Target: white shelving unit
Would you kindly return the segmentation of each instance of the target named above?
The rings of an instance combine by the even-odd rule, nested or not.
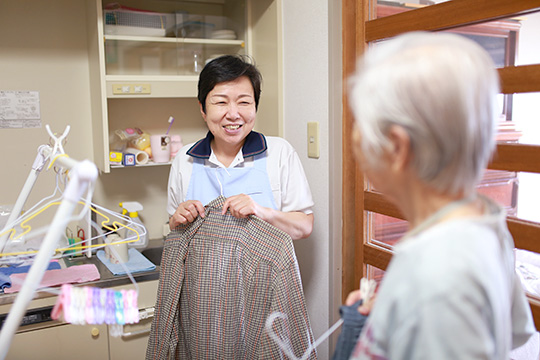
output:
[[[197,140],[205,135],[207,128],[201,118],[197,98],[198,73],[192,71],[192,52],[199,52],[203,67],[206,60],[220,54],[245,54],[253,57],[263,76],[263,90],[256,129],[268,135],[281,135],[282,121],[281,80],[281,33],[279,29],[280,0],[214,0],[210,1],[138,0],[123,0],[120,4],[129,7],[155,11],[161,13],[172,13],[176,11],[228,18],[238,38],[232,40],[224,39],[198,38],[166,36],[145,36],[105,34],[104,10],[107,0],[87,0],[88,10],[88,22],[94,151],[94,163],[105,173],[124,166],[109,163],[109,134],[115,130],[130,127],[138,127],[152,134],[165,133],[169,116],[175,116],[174,131],[182,136],[184,144]],[[165,166],[170,163],[159,164],[151,163],[145,166]]]

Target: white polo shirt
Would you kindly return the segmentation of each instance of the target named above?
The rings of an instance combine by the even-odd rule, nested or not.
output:
[[[247,142],[228,168],[249,167],[254,166],[253,155],[244,157],[244,153],[255,154],[263,152],[266,145],[267,159],[267,171],[273,194],[274,199],[278,209],[285,212],[298,211],[308,214],[312,214],[313,201],[309,185],[297,152],[285,139],[277,137],[265,137],[258,133],[253,132],[248,135],[252,141]],[[196,143],[186,145],[178,152],[171,166],[168,184],[168,198],[167,211],[170,216],[175,212],[179,204],[185,201],[191,177],[193,165],[193,156],[187,153],[194,153],[192,149],[196,144],[198,149],[197,157],[205,158],[205,167],[219,167],[226,168],[218,160],[209,145],[213,136],[209,133],[206,138]]]

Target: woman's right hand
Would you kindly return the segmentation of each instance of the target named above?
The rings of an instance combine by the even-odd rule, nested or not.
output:
[[[171,230],[175,229],[179,225],[184,225],[193,222],[199,215],[204,218],[205,214],[205,209],[201,202],[197,200],[188,200],[188,201],[181,203],[176,210],[174,214],[170,217],[169,222],[169,226]]]

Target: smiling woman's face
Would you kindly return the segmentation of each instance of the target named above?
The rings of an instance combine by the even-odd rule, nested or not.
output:
[[[229,147],[237,151],[242,146],[246,137],[252,130],[254,126],[256,115],[256,110],[253,87],[248,77],[243,76],[235,80],[227,82],[219,83],[210,91],[206,99],[206,114],[201,110],[202,115],[210,131],[214,136],[214,147],[225,150]]]

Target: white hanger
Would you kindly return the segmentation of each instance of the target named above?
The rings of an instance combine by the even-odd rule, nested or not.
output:
[[[287,320],[287,315],[280,312],[274,312],[266,319],[265,330],[272,339],[277,343],[280,348],[289,359],[298,360],[304,360],[308,359],[312,352],[336,330],[342,325],[344,320],[340,319],[335,323],[313,343],[309,345],[303,355],[299,359],[293,352],[290,340],[286,338],[284,339],[278,336],[274,331],[272,327],[274,321],[279,318],[280,319]],[[373,279],[362,278],[360,282],[360,298],[365,302],[373,297],[377,284]]]

